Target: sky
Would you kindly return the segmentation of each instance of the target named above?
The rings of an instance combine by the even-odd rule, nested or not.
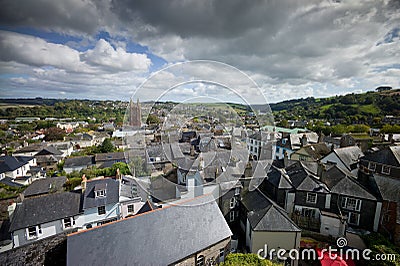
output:
[[[268,102],[277,102],[294,98],[323,97],[369,91],[383,85],[400,88],[400,0],[329,0],[323,1],[301,0],[291,1],[187,0],[183,1],[125,0],[37,0],[33,1],[13,0],[0,0],[0,98],[31,97],[128,100],[152,74],[174,64],[194,60],[211,60],[230,65],[246,74],[257,83]],[[207,91],[207,84],[200,88],[192,85],[182,88],[182,94],[175,90],[173,96],[178,100],[185,95]],[[150,92],[142,91],[141,100],[153,100]],[[171,77],[175,73],[164,73],[163,79]],[[242,86],[237,92],[245,94],[247,89]],[[210,90],[216,91],[216,86],[212,83]],[[256,103],[259,95],[253,95],[253,99]]]

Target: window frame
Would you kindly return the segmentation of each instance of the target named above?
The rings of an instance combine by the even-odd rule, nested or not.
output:
[[[75,220],[74,217],[66,217],[68,218],[63,218],[62,220],[63,228],[64,230],[68,229],[73,228],[75,224]],[[70,221],[69,222],[69,226],[66,225],[66,220]]]
[[[100,190],[95,191],[95,197],[97,198],[101,198],[106,197],[106,190],[104,189]]]
[[[236,207],[237,201],[235,197],[232,197],[230,200],[230,206],[229,204],[230,208],[231,209],[232,209]]]
[[[361,209],[362,200],[360,199],[349,197],[345,197],[343,198],[342,199],[342,205],[341,203],[342,208],[346,209],[347,210],[356,211],[360,211]],[[353,204],[349,205],[349,201],[351,201],[353,200],[356,202]],[[350,206],[352,207],[349,207]]]
[[[360,217],[360,213],[354,212],[348,212],[348,218],[347,220],[348,224],[353,225],[359,226],[357,225],[359,225]],[[357,219],[357,222],[355,223],[351,222],[351,219],[352,215],[355,215]]]
[[[204,266],[205,264],[205,256],[203,255],[199,255],[198,257],[197,255],[196,262],[196,266]]]
[[[29,241],[30,240],[39,238],[42,234],[42,232],[41,225],[34,225],[36,226],[31,226],[27,228],[26,229],[26,237]],[[34,235],[33,233],[30,229],[34,229]]]
[[[390,175],[391,169],[391,167],[387,165],[382,165],[381,173],[383,174]],[[384,171],[385,168],[389,169],[387,170],[389,171]]]
[[[368,165],[368,170],[375,172],[376,171],[376,167],[378,165],[374,162],[369,162]]]
[[[131,204],[127,205],[127,212],[130,213],[134,213],[134,204]],[[129,209],[132,208],[132,210]]]
[[[100,206],[99,207],[98,205],[97,210],[98,215],[105,215],[106,213],[106,206],[104,205]],[[103,210],[104,208],[104,214],[103,211],[100,210]]]
[[[235,211],[230,211],[229,216],[229,220],[230,222],[234,222],[235,220],[236,215],[234,214],[236,214]]]
[[[307,192],[306,199],[306,203],[315,204],[317,203],[317,197],[318,197],[317,193],[309,192]],[[312,201],[309,200],[309,196],[315,196],[314,200]]]

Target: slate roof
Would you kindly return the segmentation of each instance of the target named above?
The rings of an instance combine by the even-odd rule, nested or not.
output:
[[[86,189],[84,193],[83,205],[83,209],[87,209],[110,204],[114,204],[119,202],[119,181],[109,178],[102,178],[104,179],[89,180],[86,185]],[[106,189],[106,197],[100,197],[96,198],[94,193],[96,185],[105,185]]]
[[[150,189],[150,183],[145,181],[138,178],[134,178],[130,176],[122,176],[122,180],[120,188],[120,197],[124,197],[131,198],[140,197],[144,202],[148,197],[148,196]],[[136,190],[131,188],[136,188]]]
[[[378,200],[368,189],[358,182],[355,178],[350,175],[352,174],[347,173],[335,165],[326,171],[323,181],[325,182],[330,189],[332,193],[353,197],[372,200]]]
[[[315,176],[300,162],[296,162],[285,169],[287,174],[289,177],[293,186],[298,190],[325,193],[329,193],[328,187]]]
[[[141,207],[137,213],[137,214],[141,214],[144,213],[158,209],[158,208],[155,204],[148,200],[146,200],[146,203]]]
[[[206,195],[187,201],[182,204],[173,205],[121,220],[88,230],[69,235],[67,239],[67,265],[169,265],[182,260],[223,240],[229,238],[232,234],[218,206],[212,196]]]
[[[89,166],[93,164],[94,164],[94,156],[80,156],[76,157],[71,157],[66,159],[64,165],[65,168],[80,166]]]
[[[11,221],[10,232],[32,226],[73,216],[78,215],[81,211],[80,205],[81,193],[67,192],[59,193],[46,195],[39,197],[27,198],[20,204],[18,204]]]
[[[315,143],[317,144],[312,144],[303,146],[303,148],[305,151],[312,159],[317,160],[325,156],[331,151],[325,143]]]
[[[63,186],[67,180],[67,177],[63,176],[58,176],[60,177],[48,177],[44,179],[40,179],[35,181],[27,187],[23,193],[25,197],[33,196],[43,194],[58,192],[63,190]]]
[[[177,197],[177,185],[174,183],[161,176],[152,180],[151,183],[150,187],[151,195],[155,200],[162,201],[166,201],[174,199],[178,198]]]
[[[374,153],[368,154],[361,158],[362,160],[371,161],[387,165],[391,165],[393,166],[400,167],[400,146],[391,146],[379,151],[378,151]]]
[[[400,185],[400,180],[392,178],[385,176],[374,174],[374,178],[377,185],[379,189],[380,194],[381,194],[383,199],[387,201],[397,202],[396,223],[400,225],[400,195],[399,191]]]
[[[350,147],[346,147],[334,149],[334,152],[343,163],[349,170],[355,169],[354,165],[359,161],[360,157],[364,156],[363,152],[361,150],[358,146],[348,146]]]
[[[114,161],[116,160],[125,161],[125,157],[124,152],[115,152],[113,153],[107,153],[95,154],[95,161],[96,163],[106,161]]]
[[[1,183],[11,187],[16,187],[18,188],[21,187],[25,186],[19,183],[14,182],[14,180],[13,179],[9,177],[6,177],[2,179],[1,178],[0,183]]]
[[[0,156],[0,173],[3,173],[13,171],[19,168],[28,163],[29,160],[33,159],[33,157],[23,156]]]
[[[255,231],[282,231],[297,232],[301,231],[297,226],[288,216],[285,210],[283,209],[265,195],[258,189],[251,191],[245,191],[242,195],[241,201],[247,211],[247,216],[252,229]]]
[[[48,146],[46,147],[45,147],[37,153],[36,152],[35,156],[40,155],[57,155],[55,156],[63,155],[63,153],[53,146]]]
[[[293,187],[289,178],[283,171],[279,169],[274,166],[271,166],[270,170],[267,175],[267,180],[275,187],[281,189],[292,189]]]

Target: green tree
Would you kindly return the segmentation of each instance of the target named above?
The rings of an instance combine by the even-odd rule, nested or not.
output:
[[[64,140],[65,135],[65,131],[62,129],[55,127],[51,127],[45,130],[45,136],[44,140],[48,141],[63,140]]]
[[[159,117],[153,114],[149,114],[147,118],[146,123],[149,125],[155,124],[159,124],[160,123],[160,119],[158,118]]]
[[[100,152],[102,153],[106,153],[115,151],[115,147],[114,146],[109,138],[105,138],[103,142],[100,147]]]

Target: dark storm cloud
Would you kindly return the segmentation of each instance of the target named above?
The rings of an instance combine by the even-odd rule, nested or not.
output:
[[[52,30],[59,30],[68,32],[89,33],[95,33],[97,30],[101,19],[98,12],[98,7],[93,3],[89,1],[81,0],[55,1],[56,0],[35,0],[31,1],[17,0],[0,0],[0,24],[10,26],[27,26],[47,29]]]

